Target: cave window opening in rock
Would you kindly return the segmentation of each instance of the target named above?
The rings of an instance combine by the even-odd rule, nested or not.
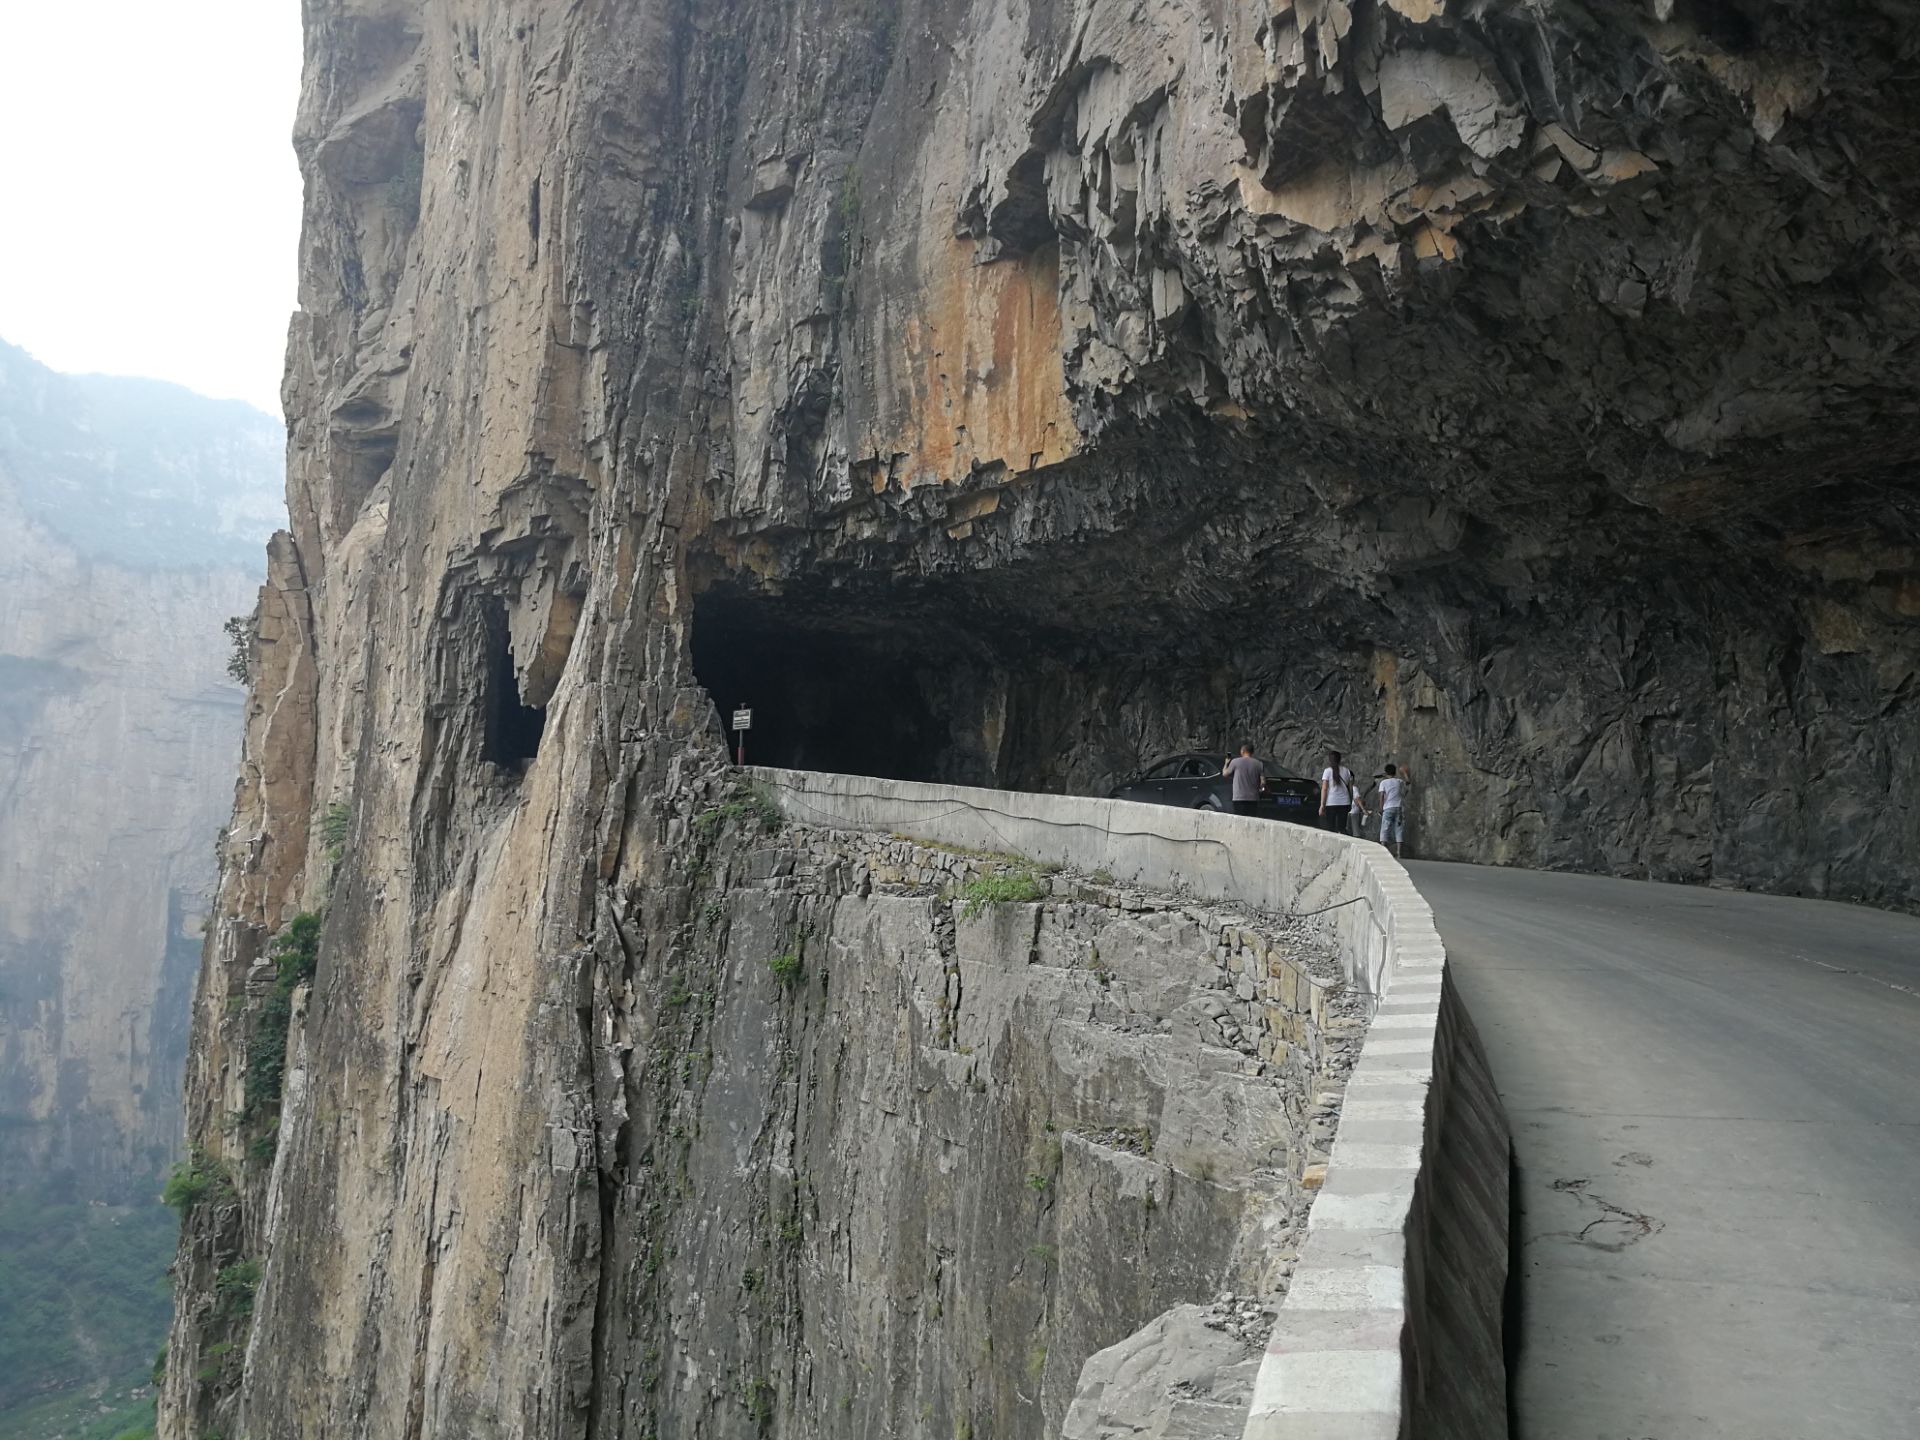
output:
[[[841,614],[777,600],[709,593],[695,605],[692,665],[725,725],[734,709],[751,708],[754,722],[746,737],[747,764],[907,780],[992,780],[970,759],[964,731],[934,703],[945,651],[942,640],[912,621],[855,624]]]
[[[545,724],[545,708],[522,703],[505,610],[495,603],[487,608],[485,628],[485,686],[483,721],[483,758],[498,766],[518,772],[537,755]]]

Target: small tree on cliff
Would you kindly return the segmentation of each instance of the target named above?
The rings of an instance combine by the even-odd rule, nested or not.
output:
[[[227,673],[238,684],[245,686],[250,680],[250,659],[254,636],[253,616],[249,615],[230,617],[223,626],[231,647],[227,663]]]

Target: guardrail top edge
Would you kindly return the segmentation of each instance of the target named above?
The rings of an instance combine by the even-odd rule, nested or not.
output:
[[[1341,1128],[1334,1140],[1324,1181],[1308,1218],[1308,1241],[1258,1372],[1244,1440],[1273,1440],[1318,1416],[1343,1417],[1355,1433],[1397,1435],[1402,1409],[1400,1332],[1410,1321],[1403,1285],[1406,1217],[1425,1162],[1401,1173],[1343,1166],[1339,1156]],[[1303,885],[1316,883],[1342,864],[1358,863],[1346,880],[1373,909],[1369,888],[1388,912],[1388,924],[1374,919],[1364,955],[1350,957],[1348,974],[1376,980],[1375,1003],[1394,1007],[1371,1023],[1345,1089],[1350,1100],[1384,1104],[1430,1127],[1426,1098],[1438,1066],[1439,1013],[1445,991],[1446,955],[1429,904],[1401,863],[1373,842],[1267,821],[1246,821],[1264,831],[1237,831],[1243,817],[1175,811],[1184,826],[1165,818],[1165,807],[1092,797],[1028,796],[982,788],[761,768],[752,773],[781,789],[853,802],[872,800],[978,808],[1007,821],[1111,830],[1088,821],[1036,814],[1055,807],[1151,814],[1169,829],[1194,828],[1195,836],[1124,833],[1121,838],[1187,844],[1207,825],[1223,825],[1227,835],[1212,837],[1231,853],[1233,833],[1264,840],[1291,839],[1312,852],[1301,872]],[[1370,1280],[1362,1308],[1329,1302],[1352,1287],[1341,1266],[1320,1274],[1308,1262],[1318,1243],[1400,1258],[1397,1281]],[[1376,1040],[1427,1041],[1425,1053],[1375,1050]],[[1343,1173],[1368,1181],[1378,1175],[1379,1187],[1348,1191]],[[841,821],[854,829],[885,830],[885,821]],[[1296,1294],[1317,1292],[1315,1308],[1293,1305]],[[1249,903],[1246,896],[1228,893],[1207,896],[1224,903]],[[933,816],[900,822],[924,830]],[[1381,972],[1372,976],[1370,955],[1380,956]],[[1388,1293],[1398,1297],[1383,1309],[1376,1302]],[[1183,868],[1168,861],[1168,874],[1185,875]],[[1397,996],[1395,981],[1410,982]]]

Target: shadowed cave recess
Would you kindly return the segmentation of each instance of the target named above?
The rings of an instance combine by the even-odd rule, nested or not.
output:
[[[864,160],[819,199],[789,172],[754,171],[751,206],[730,239],[735,284],[776,286],[797,226],[821,225],[825,263],[859,240],[858,304],[841,302],[825,359],[787,349],[778,304],[736,297],[733,362],[788,378],[776,404],[734,413],[734,475],[711,486],[711,522],[693,542],[692,668],[720,709],[755,708],[748,758],[825,769],[1097,795],[1164,753],[1251,743],[1280,766],[1314,775],[1332,745],[1368,774],[1390,759],[1412,768],[1414,854],[1846,898],[1911,909],[1920,815],[1888,801],[1920,774],[1920,507],[1914,500],[1920,265],[1913,248],[1916,90],[1896,61],[1920,41],[1885,5],[1699,4],[1608,7],[1598,30],[1508,4],[1410,26],[1400,6],[1362,5],[1338,43],[1305,11],[1239,41],[1329,46],[1263,87],[1235,79],[1230,136],[1191,85],[1170,99],[1154,45],[1187,31],[1159,14],[1083,37],[1082,68],[1058,80],[1011,167],[975,178],[954,242],[926,132],[888,123],[863,134]],[[932,166],[933,197],[915,234],[909,206],[849,212],[848,188]],[[1375,245],[1405,204],[1428,207],[1409,249]],[[1367,198],[1417,176],[1404,202]]]
[[[895,508],[890,548],[794,545],[773,579],[710,566],[690,624],[692,666],[720,716],[753,708],[749,763],[1017,789],[1098,795],[1171,751],[1229,749],[1245,740],[1281,767],[1313,776],[1332,745],[1366,774],[1393,759],[1419,776],[1412,827],[1422,855],[1867,898],[1904,907],[1914,899],[1897,863],[1905,819],[1874,802],[1876,788],[1908,765],[1899,740],[1913,725],[1912,682],[1872,648],[1900,644],[1898,624],[1865,643],[1820,632],[1839,602],[1789,537],[1906,521],[1898,510],[1874,512],[1884,471],[1728,521],[1685,524],[1623,498],[1597,474],[1558,476],[1555,508],[1509,509],[1497,524],[1435,500],[1388,493],[1329,516],[1313,496],[1273,483],[1289,452],[1255,434],[1222,443],[1199,416],[1171,417],[1159,438],[1016,478],[958,556],[906,497]]]

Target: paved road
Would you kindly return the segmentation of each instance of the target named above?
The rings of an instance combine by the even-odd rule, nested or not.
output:
[[[1484,1041],[1515,1132],[1522,1348],[1515,1373],[1516,1433],[1527,1440],[1906,1440],[1920,1437],[1920,920],[1842,905],[1575,876],[1416,862],[1408,867],[1434,907],[1460,989]]]

